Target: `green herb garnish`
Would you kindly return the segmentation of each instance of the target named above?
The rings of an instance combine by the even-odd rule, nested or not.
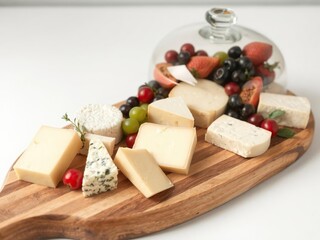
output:
[[[275,119],[285,114],[285,111],[281,110],[276,110],[270,113],[268,118],[273,119]]]
[[[80,134],[80,138],[82,142],[82,148],[84,147],[85,141],[85,133],[86,135],[85,129],[84,127],[80,125],[79,121],[78,121],[75,117],[73,121],[69,118],[67,113],[65,113],[62,117],[62,119],[66,120],[66,121],[71,123],[75,130]]]
[[[296,133],[292,130],[288,128],[282,128],[278,130],[277,135],[277,136],[285,138],[290,138],[294,136],[295,134]]]

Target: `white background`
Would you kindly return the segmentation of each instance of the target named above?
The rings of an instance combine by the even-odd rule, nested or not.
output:
[[[157,44],[165,35],[178,27],[191,23],[203,21],[204,12],[213,6],[188,6],[84,7],[32,7],[0,8],[0,112],[1,140],[0,182],[2,182],[12,163],[27,145],[40,125],[44,124],[61,127],[66,123],[59,118],[67,111],[71,116],[83,105],[89,103],[114,103],[135,94],[139,85],[149,80],[148,75],[149,62],[153,50]],[[287,63],[288,80],[288,88],[296,94],[309,97],[316,120],[315,138],[309,151],[298,161],[279,174],[246,193],[224,205],[189,222],[149,236],[143,239],[209,239],[230,240],[308,239],[313,240],[320,239],[320,173],[319,101],[320,85],[319,61],[320,53],[320,36],[318,32],[320,27],[320,6],[232,6],[239,17],[239,24],[252,28],[271,38],[282,51]]]

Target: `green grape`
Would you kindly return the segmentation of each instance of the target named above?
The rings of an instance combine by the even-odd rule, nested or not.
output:
[[[143,108],[147,113],[148,109],[148,105],[150,104],[145,103],[143,104],[141,104],[140,107]]]
[[[145,121],[147,112],[144,108],[140,107],[133,107],[130,111],[129,113],[129,117],[133,119],[135,119],[140,123]]]
[[[228,54],[226,52],[220,51],[218,52],[217,52],[212,56],[219,58],[219,65],[221,66],[226,59],[228,58]]]
[[[124,119],[122,123],[122,129],[124,133],[124,134],[129,135],[127,134],[132,134],[138,132],[139,128],[139,123],[136,119],[132,118],[126,118],[128,119]]]

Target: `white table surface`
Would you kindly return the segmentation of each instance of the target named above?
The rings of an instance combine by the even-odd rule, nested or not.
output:
[[[195,6],[99,7],[52,7],[0,8],[0,111],[1,141],[0,182],[4,181],[6,173],[15,159],[28,144],[38,128],[44,124],[61,127],[66,123],[59,118],[66,112],[72,115],[83,105],[89,103],[114,103],[136,94],[137,87],[148,80],[149,61],[153,50],[159,41],[169,32],[186,24],[203,21],[204,12],[213,6]],[[279,46],[286,60],[288,76],[288,88],[296,94],[309,97],[316,122],[316,130],[312,146],[298,161],[277,175],[237,198],[191,221],[143,238],[144,239],[189,239],[250,240],[289,239],[293,240],[304,239],[313,240],[320,239],[320,139],[319,135],[320,97],[320,17],[320,6],[231,6],[236,12],[239,18],[238,23],[256,30],[269,37]]]

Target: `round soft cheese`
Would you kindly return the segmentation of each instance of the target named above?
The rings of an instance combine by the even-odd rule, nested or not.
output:
[[[104,104],[89,104],[81,108],[77,115],[77,118],[80,124],[90,133],[111,137],[115,137],[115,143],[120,142],[122,137],[122,132],[121,125],[123,117],[121,111],[117,108],[113,106]]]

